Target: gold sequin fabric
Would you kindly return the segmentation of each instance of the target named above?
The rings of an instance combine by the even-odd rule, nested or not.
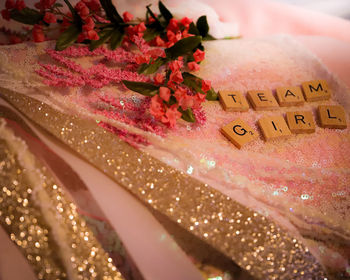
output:
[[[38,278],[47,280],[54,279],[124,279],[95,238],[83,219],[79,215],[76,210],[76,205],[69,199],[44,166],[40,164],[30,152],[24,142],[15,136],[11,130],[5,126],[5,121],[0,118],[0,224],[7,232],[14,243],[20,248],[22,253],[31,265]]]
[[[118,138],[99,127],[93,122],[61,113],[34,99],[6,90],[2,90],[3,95],[10,103],[34,122],[42,127],[82,156],[86,160],[114,179],[118,184],[122,185],[142,201],[165,215],[196,236],[231,258],[239,265],[250,272],[254,276],[261,279],[326,279],[325,273],[318,262],[304,245],[270,220],[259,214],[247,208],[211,187],[198,181],[193,178],[166,165],[146,154],[133,148]]]

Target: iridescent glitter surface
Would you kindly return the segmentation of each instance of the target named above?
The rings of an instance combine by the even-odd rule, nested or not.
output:
[[[16,243],[31,264],[39,279],[124,279],[101,247],[84,221],[76,211],[76,207],[63,192],[59,185],[55,183],[51,176],[44,167],[39,164],[28,150],[24,142],[15,137],[11,131],[4,126],[4,122],[1,118],[0,151],[0,176],[1,180],[0,199],[0,223],[8,233],[12,241]]]
[[[4,91],[4,97],[30,119],[41,126],[77,152],[83,157],[127,189],[144,202],[148,204],[156,210],[166,215],[199,238],[205,241],[231,258],[242,267],[258,278],[267,279],[323,279],[325,275],[321,267],[305,246],[265,217],[246,208],[214,189],[158,161],[146,154],[134,149],[124,142],[88,121],[65,115],[38,101],[12,92]]]

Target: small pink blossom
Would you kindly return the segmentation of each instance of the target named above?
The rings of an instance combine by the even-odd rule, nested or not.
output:
[[[39,9],[43,11],[44,10],[49,9],[55,4],[56,0],[41,0],[34,5],[34,6]]]
[[[150,113],[157,119],[161,119],[165,112],[164,111],[164,105],[162,99],[158,96],[160,95],[156,95],[151,98]]]
[[[163,84],[165,79],[163,75],[159,73],[157,73],[154,78],[154,82],[156,85],[160,85]]]
[[[84,2],[90,10],[97,12],[100,10],[101,6],[100,1],[98,0],[83,0]]]
[[[10,11],[7,9],[3,9],[1,12],[3,18],[8,21],[11,19]]]
[[[208,80],[202,80],[202,84],[201,89],[205,92],[206,92],[211,89],[211,82]]]
[[[14,0],[6,0],[5,4],[5,8],[9,10],[13,9],[15,8],[15,4]]]
[[[82,27],[84,31],[89,31],[94,29],[95,25],[95,24],[92,18],[90,17],[89,17],[85,19],[85,23]]]
[[[199,108],[201,104],[205,101],[206,96],[205,94],[197,93],[194,97],[193,95],[194,103],[194,108]]]
[[[169,88],[165,87],[160,87],[159,90],[159,95],[164,101],[168,102],[169,100],[171,95],[170,90]]]
[[[193,54],[193,56],[196,62],[200,62],[200,61],[204,60],[205,56],[205,52],[200,50],[201,49],[197,49]]]
[[[17,0],[15,4],[15,7],[14,8],[19,11],[20,11],[25,8],[26,8],[26,5],[24,1],[22,0]]]
[[[169,23],[166,29],[169,30],[173,31],[175,34],[179,29],[178,21],[176,19],[172,18],[173,19],[170,19]]]
[[[98,40],[99,38],[99,36],[95,30],[89,30],[88,32],[87,30],[87,35],[88,39],[93,40]]]
[[[89,8],[87,6],[83,1],[79,1],[75,6],[75,8],[80,17],[83,19],[87,18],[90,12]]]
[[[45,36],[43,32],[43,27],[40,25],[36,24],[36,26],[35,24],[32,30],[32,35],[35,42],[43,42],[45,40]]]
[[[182,114],[178,111],[178,106],[177,104],[173,104],[171,107],[167,108],[165,115],[163,115],[161,119],[162,123],[169,125],[170,129],[171,128],[175,127],[177,120],[178,119],[180,118]]]
[[[55,15],[53,13],[47,12],[46,12],[43,19],[46,23],[50,24],[51,23],[56,23],[57,20]]]
[[[124,22],[130,22],[133,18],[134,16],[130,13],[126,11],[126,12],[123,13],[123,18]]]
[[[176,71],[174,73],[173,71],[170,75],[169,80],[170,83],[182,83],[183,79],[182,75],[180,71]]]
[[[200,68],[199,64],[195,63],[197,62],[191,61],[193,62],[188,62],[187,65],[189,69],[189,70],[194,71],[198,71]]]
[[[181,22],[181,24],[187,28],[188,28],[192,21],[192,20],[186,17],[183,17],[180,22]]]
[[[173,60],[175,61],[171,61],[169,64],[169,66],[170,70],[174,72],[180,70],[182,68],[183,64],[183,62],[179,60]]]

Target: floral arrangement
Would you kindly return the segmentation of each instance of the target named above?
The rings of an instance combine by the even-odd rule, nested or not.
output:
[[[210,35],[206,16],[201,16],[195,24],[190,18],[175,19],[171,13],[162,2],[158,2],[159,16],[153,12],[150,5],[146,7],[146,13],[145,20],[135,19],[131,13],[125,11],[121,17],[111,0],[81,0],[73,7],[68,0],[64,0],[69,11],[65,13],[62,9],[63,5],[55,0],[41,0],[35,4],[35,9],[27,7],[23,0],[6,0],[5,9],[1,11],[3,18],[7,20],[11,19],[31,26],[31,37],[36,42],[47,40],[54,29],[59,30],[60,34],[56,41],[56,50],[47,50],[48,54],[62,66],[40,64],[41,69],[36,72],[44,78],[46,84],[57,86],[82,86],[86,85],[96,89],[111,83],[117,84],[121,83],[128,89],[150,97],[149,111],[155,119],[170,127],[174,127],[179,117],[189,122],[196,122],[196,117],[192,110],[198,110],[205,100],[217,100],[217,94],[211,86],[210,81],[203,80],[191,73],[199,70],[201,61],[206,59],[202,40],[216,40]],[[68,58],[77,57],[84,55],[101,55],[110,60],[124,64],[122,69],[109,69],[103,63],[86,70]],[[75,43],[81,43],[89,46],[71,46]],[[105,48],[105,44],[109,44],[109,49]]]

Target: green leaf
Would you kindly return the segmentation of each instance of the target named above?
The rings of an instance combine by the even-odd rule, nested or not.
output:
[[[146,42],[148,42],[152,40],[157,36],[161,34],[162,33],[154,28],[147,28],[145,32],[144,33],[143,37]]]
[[[188,109],[184,111],[180,108],[179,109],[179,110],[182,114],[181,118],[188,122],[190,122],[194,123],[196,120],[191,108],[188,108]]]
[[[216,40],[216,38],[209,34],[207,34],[203,39],[203,41],[207,41]]]
[[[205,94],[205,93],[201,88],[202,83],[202,79],[194,75],[187,72],[182,73],[184,81],[182,82],[187,86],[191,88],[197,92],[199,92],[203,94]],[[211,89],[207,91],[206,95],[206,99],[209,100],[213,101],[218,100],[218,95],[212,87]]]
[[[141,65],[141,67],[138,72],[138,73],[151,74],[155,73],[159,68],[161,66],[166,63],[167,60],[161,57],[158,57],[154,62],[153,64],[149,63],[150,64],[145,64],[148,66]],[[142,72],[141,70],[142,68]]]
[[[110,42],[110,46],[112,50],[113,50],[120,46],[122,42],[124,35],[125,34],[122,34],[119,30],[115,29],[112,34]]]
[[[64,0],[64,1],[68,7],[70,11],[73,16],[74,20],[74,23],[78,24],[80,26],[82,25],[82,21],[76,10],[75,10],[69,1],[70,0]]]
[[[79,35],[81,31],[82,30],[75,25],[71,25],[69,28],[62,33],[56,42],[56,46],[55,49],[60,51],[65,49],[69,46],[75,42]]]
[[[113,29],[104,29],[98,33],[99,37],[99,40],[95,40],[91,41],[90,46],[89,45],[90,50],[93,50],[97,48],[106,42],[111,36],[113,32]]]
[[[200,35],[198,28],[197,28],[193,22],[191,22],[189,26],[189,28],[188,33],[196,35]]]
[[[171,13],[165,6],[161,1],[159,1],[158,6],[159,6],[159,10],[162,16],[163,16],[167,23],[169,22],[172,17],[173,19],[173,15]]]
[[[150,8],[151,4],[150,4],[146,6],[147,11],[150,15],[155,21],[150,25],[148,27],[154,28],[159,31],[163,31],[164,29],[164,28],[159,20]]]
[[[206,16],[205,15],[200,17],[199,17],[196,24],[198,30],[201,36],[204,37],[208,35],[209,29],[209,25],[208,25]]]
[[[32,25],[37,24],[43,19],[43,14],[42,14],[36,10],[27,7],[23,9],[19,11],[20,10],[13,9],[10,13],[10,18],[21,23],[26,24]]]
[[[167,58],[171,59],[172,60],[182,55],[184,55],[191,51],[201,43],[202,37],[200,36],[192,36],[180,40],[173,45],[172,47],[165,49],[166,54]]]
[[[159,89],[159,87],[151,83],[139,82],[123,80],[123,84],[129,89],[131,90],[139,93],[146,96],[155,96]]]
[[[111,0],[100,0],[101,5],[105,12],[108,19],[112,22],[119,24],[124,22],[122,17],[119,14],[116,9]]]
[[[57,7],[60,8],[58,7],[62,7],[64,6],[60,3],[56,3],[52,6],[53,8]]]

